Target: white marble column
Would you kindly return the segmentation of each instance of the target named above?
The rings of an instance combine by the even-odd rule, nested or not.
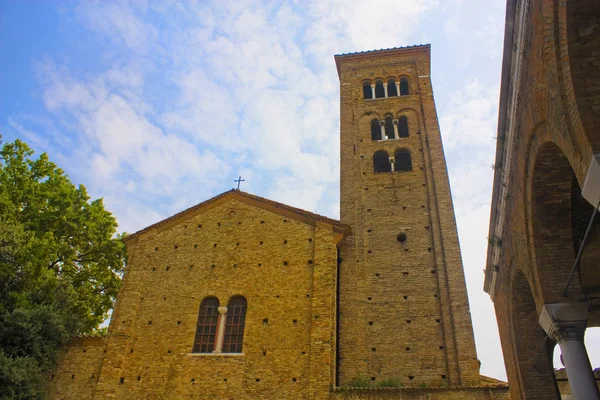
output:
[[[391,170],[392,172],[395,171],[395,161],[394,157],[389,157],[390,167],[391,165]]]
[[[397,95],[399,96],[401,95],[400,92],[400,82],[398,82],[400,81],[396,82],[397,91]]]
[[[544,305],[539,320],[540,324],[549,336],[559,344],[570,388],[574,399],[596,400],[600,399],[600,395],[586,349],[583,340],[587,324],[589,304],[585,303],[553,303]]]
[[[215,348],[213,353],[221,353],[224,341],[225,327],[226,320],[227,314],[227,307],[218,307],[219,314],[215,343]]]
[[[383,121],[379,121],[380,123],[381,136],[381,140],[387,140],[387,137],[385,131],[385,122]]]
[[[399,138],[398,127],[398,119],[394,119],[393,122],[395,139],[397,139]]]
[[[375,97],[375,84],[371,84],[371,93],[372,97],[370,98],[374,99]]]
[[[383,84],[384,88],[384,97],[388,98],[388,85],[385,81]]]

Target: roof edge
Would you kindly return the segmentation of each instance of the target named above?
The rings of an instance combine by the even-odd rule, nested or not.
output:
[[[351,228],[337,220],[287,205],[271,200],[234,189],[231,189],[162,220],[125,237],[123,241],[128,245],[133,243],[145,234],[151,231],[159,229],[165,229],[181,221],[190,215],[199,212],[203,209],[209,209],[219,205],[228,198],[231,197],[270,211],[294,218],[302,222],[309,223],[314,225],[318,222],[327,224],[332,226],[333,231],[344,236],[350,234]]]
[[[344,61],[354,59],[367,58],[378,57],[384,55],[394,55],[395,53],[411,51],[421,51],[423,50],[430,51],[431,46],[430,42],[425,44],[422,44],[405,46],[370,50],[347,53],[335,54],[334,57],[338,74],[340,74],[340,61]]]

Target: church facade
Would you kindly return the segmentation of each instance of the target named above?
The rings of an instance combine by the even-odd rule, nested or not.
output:
[[[425,45],[336,56],[341,98],[341,220],[335,220],[236,190],[226,192],[125,238],[129,259],[107,336],[77,338],[66,348],[47,386],[52,399],[415,399],[508,399],[507,384],[480,376],[448,178],[430,79],[430,46]]]

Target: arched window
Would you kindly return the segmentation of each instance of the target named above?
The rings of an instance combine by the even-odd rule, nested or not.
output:
[[[407,137],[409,136],[409,133],[408,120],[406,116],[401,116],[398,120],[398,134],[400,138]]]
[[[398,149],[395,153],[395,171],[412,171],[412,164],[410,151],[407,149]]]
[[[382,140],[381,133],[380,121],[376,119],[371,120],[371,132],[372,140]]]
[[[393,97],[398,96],[396,84],[394,79],[388,79],[387,88],[388,86],[387,92],[388,90],[388,97]]]
[[[372,87],[370,81],[368,81],[363,83],[363,91],[364,99],[371,99],[373,98]]]
[[[387,152],[383,150],[379,150],[374,153],[373,159],[374,171],[375,173],[384,172],[391,172],[391,164],[389,158],[389,156]]]
[[[219,313],[219,300],[214,297],[208,297],[203,300],[200,306],[195,338],[192,352],[197,353],[210,353],[214,351],[217,332]]]
[[[400,95],[402,96],[409,95],[410,93],[410,91],[409,82],[407,78],[403,77],[400,81]]]
[[[385,133],[388,139],[395,139],[394,126],[393,120],[391,116],[389,116],[385,118]]]
[[[223,353],[241,353],[242,349],[247,303],[246,299],[240,296],[236,296],[230,300],[227,308],[227,312],[223,345]]]
[[[375,86],[375,97],[377,98],[381,98],[385,97],[385,91],[383,83],[383,81],[379,80],[377,80]]]

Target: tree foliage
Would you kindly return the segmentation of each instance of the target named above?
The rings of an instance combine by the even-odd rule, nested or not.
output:
[[[34,159],[32,150],[21,140],[3,145],[0,154],[0,399],[44,399],[44,374],[53,369],[59,349],[71,336],[92,333],[106,317],[117,295],[126,255],[122,237],[116,235],[117,222],[111,213],[105,210],[102,199],[91,201],[84,186],[75,187],[60,168],[50,161],[45,153]]]

